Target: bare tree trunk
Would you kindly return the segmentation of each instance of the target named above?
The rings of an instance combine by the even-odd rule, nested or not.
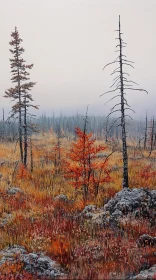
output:
[[[28,130],[27,132],[27,106],[26,108],[27,102],[26,97],[24,97],[24,164],[26,168],[27,166],[27,150],[28,146],[27,139],[28,135],[27,134]]]
[[[21,161],[23,164],[23,145],[22,141],[23,143],[22,130],[22,119],[21,104],[21,99],[20,86],[20,82],[18,83],[19,91],[19,141],[20,151]]]
[[[146,112],[146,122],[145,129],[145,133],[144,146],[144,151],[146,149],[147,139],[147,121],[148,123],[147,116],[147,110]]]
[[[106,121],[105,135],[105,141],[107,144],[108,140],[108,126],[109,118],[107,118]]]
[[[125,123],[125,119],[124,96],[124,91],[123,74],[123,69],[122,52],[122,43],[121,34],[120,19],[120,15],[119,18],[119,43],[120,53],[119,57],[120,65],[120,83],[121,101],[121,121],[122,133],[122,137],[123,155],[123,188],[127,188],[129,187],[128,176],[128,162],[127,147],[126,134]]]
[[[84,181],[84,187],[83,185],[84,191],[84,203],[85,205],[88,197],[88,189],[87,178],[88,180],[87,175],[86,164],[87,164],[85,155],[86,149],[86,136],[88,117],[88,105],[87,107],[86,114],[84,122],[84,131],[83,129],[84,135],[83,151],[83,159],[84,163],[83,161],[84,175],[83,173]]]
[[[150,151],[148,157],[150,157],[153,150],[154,138],[154,116],[153,118],[151,130],[150,141]]]
[[[32,144],[32,141],[30,137],[30,153],[31,167],[31,172],[33,172],[33,166],[34,168],[33,159]]]
[[[3,129],[2,133],[2,137],[4,141],[5,133],[5,121],[4,112],[4,108],[2,109],[3,111],[3,122],[2,127],[3,125],[2,129]]]
[[[135,62],[128,60],[127,61],[127,56],[122,53],[126,43],[123,40],[121,34],[120,15],[119,18],[119,30],[115,30],[119,33],[118,38],[119,42],[116,46],[117,50],[115,51],[119,52],[119,54],[117,58],[113,61],[109,63],[108,63],[104,66],[103,70],[108,66],[113,65],[117,63],[118,64],[119,62],[119,67],[115,68],[111,75],[115,75],[115,78],[113,79],[113,83],[110,88],[114,87],[115,88],[108,91],[107,91],[100,95],[102,96],[109,93],[120,91],[120,95],[118,93],[108,101],[106,103],[110,101],[119,97],[121,97],[121,102],[116,104],[111,108],[111,112],[108,114],[107,118],[112,114],[116,113],[117,112],[121,112],[121,116],[115,119],[113,123],[110,128],[116,123],[119,118],[121,121],[120,125],[122,129],[121,131],[122,135],[121,134],[122,140],[122,145],[123,151],[122,149],[123,161],[123,188],[128,188],[129,186],[128,173],[128,159],[126,135],[126,125],[125,118],[128,117],[132,119],[128,114],[124,114],[126,110],[130,110],[134,112],[135,111],[129,107],[131,107],[128,103],[125,97],[125,90],[142,91],[148,93],[147,91],[141,88],[134,88],[133,85],[138,83],[128,79],[127,76],[130,76],[127,72],[123,71],[123,66],[129,66],[133,68],[135,67],[132,64]]]

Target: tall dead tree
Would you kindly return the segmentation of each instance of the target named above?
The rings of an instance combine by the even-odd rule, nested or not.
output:
[[[127,150],[126,121],[126,117],[130,117],[132,120],[131,116],[130,116],[126,114],[126,110],[130,110],[134,112],[134,110],[130,108],[130,105],[129,105],[125,96],[127,90],[147,91],[143,89],[134,88],[133,85],[138,83],[136,83],[128,78],[127,76],[131,76],[123,69],[125,66],[129,66],[133,68],[134,68],[133,64],[134,62],[127,60],[127,56],[123,54],[123,48],[126,47],[126,43],[123,41],[122,37],[120,19],[120,15],[119,18],[119,29],[115,31],[119,32],[118,33],[118,37],[115,39],[118,40],[118,44],[116,46],[116,50],[119,54],[116,59],[112,62],[109,63],[104,66],[103,70],[108,66],[113,64],[118,65],[111,74],[112,75],[118,75],[113,79],[113,83],[110,88],[114,88],[113,89],[106,92],[101,95],[101,96],[105,94],[110,93],[119,92],[118,94],[113,97],[108,101],[106,103],[117,98],[121,99],[120,100],[119,103],[115,104],[111,109],[110,113],[107,117],[114,113],[119,112],[121,113],[121,116],[115,119],[114,123],[114,125],[116,121],[120,119],[120,124],[122,132],[122,145],[123,167],[123,185],[122,183],[123,188],[128,188],[129,186],[128,173],[128,157]]]
[[[146,149],[147,141],[147,137],[148,123],[147,112],[146,110],[146,114],[145,125],[145,131],[144,144],[144,151]]]
[[[84,120],[83,137],[83,163],[84,175],[83,173],[84,181],[84,187],[83,185],[84,191],[84,201],[86,201],[88,196],[88,185],[90,174],[90,163],[91,159],[90,158],[90,153],[87,159],[86,158],[86,135],[87,131],[88,117],[88,109],[89,105],[87,105],[86,114]],[[87,163],[89,167],[89,171],[87,173]]]
[[[5,134],[5,120],[4,107],[2,110],[3,115],[2,120],[2,138],[4,142]]]
[[[22,58],[22,56],[25,50],[21,45],[22,40],[19,36],[19,32],[15,26],[15,31],[11,33],[12,40],[11,40],[10,44],[12,48],[10,51],[13,56],[10,60],[12,77],[11,79],[12,83],[15,83],[15,86],[5,91],[5,97],[13,99],[16,103],[12,107],[11,115],[10,117],[18,120],[18,140],[20,148],[20,158],[22,163],[27,167],[27,160],[28,138],[28,133],[29,127],[28,120],[28,108],[31,107],[38,108],[30,103],[30,101],[33,101],[31,94],[28,93],[33,87],[36,83],[27,80],[30,80],[29,75],[27,69],[32,69],[33,65],[34,64],[28,65],[25,64],[26,61]]]
[[[149,132],[149,146],[150,144],[148,159],[150,157],[153,150],[154,143],[154,139],[155,131],[154,132],[155,128],[155,124],[154,117],[153,118],[151,121],[151,125],[149,129],[150,129]]]

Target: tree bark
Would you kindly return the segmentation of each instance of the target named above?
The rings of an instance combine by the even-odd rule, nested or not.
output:
[[[120,83],[121,101],[121,120],[122,134],[122,138],[123,156],[123,185],[122,183],[123,188],[127,188],[129,187],[128,172],[128,163],[127,146],[126,134],[125,123],[125,116],[124,99],[124,92],[123,75],[123,69],[122,52],[122,43],[121,34],[120,19],[120,15],[119,18],[119,37],[120,53],[119,57],[120,65]]]

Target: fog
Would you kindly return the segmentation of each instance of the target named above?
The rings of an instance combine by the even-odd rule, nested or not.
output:
[[[89,113],[97,115],[106,115],[114,103],[103,104],[114,95],[112,94],[99,97],[102,93],[108,90],[112,83],[112,76],[110,76],[114,66],[109,67],[102,71],[104,65],[116,58],[115,48],[117,40],[115,40],[116,34],[114,30],[118,28],[118,18],[120,13],[121,19],[121,26],[123,33],[123,37],[127,44],[125,51],[128,59],[135,62],[135,69],[127,69],[132,78],[135,82],[139,83],[139,87],[146,89],[149,93],[148,95],[143,92],[127,92],[127,98],[129,103],[136,112],[133,118],[143,118],[147,109],[149,116],[155,115],[156,95],[156,73],[155,69],[156,61],[156,38],[155,34],[156,20],[155,16],[156,6],[156,0],[134,0],[129,1],[121,0],[42,0],[0,0],[0,32],[1,36],[0,53],[0,107],[9,111],[12,104],[9,100],[3,97],[5,90],[12,86],[10,79],[11,77],[9,59],[11,56],[9,49],[10,33],[14,31],[14,27],[17,26],[20,36],[23,40],[22,45],[25,49],[24,57],[28,64],[35,63],[31,73],[31,80],[37,82],[32,91],[35,105],[41,105],[38,114],[44,112],[48,115],[63,113],[67,115],[79,113],[85,113],[87,105],[89,103]]]

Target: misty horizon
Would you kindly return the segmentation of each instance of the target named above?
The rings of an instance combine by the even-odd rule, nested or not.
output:
[[[156,45],[156,41],[153,35],[155,30],[155,14],[156,2],[151,0],[150,4],[145,1],[132,1],[127,3],[123,0],[119,0],[118,2],[97,0],[76,1],[68,0],[65,2],[62,0],[53,1],[47,0],[46,3],[40,0],[28,1],[17,0],[11,1],[7,0],[1,4],[0,18],[1,24],[1,45],[0,62],[1,82],[0,86],[1,94],[1,104],[0,108],[4,108],[7,113],[11,110],[12,103],[3,97],[6,90],[12,86],[11,80],[10,65],[9,58],[11,58],[9,42],[12,39],[10,35],[16,25],[20,36],[23,40],[22,45],[25,49],[24,58],[28,64],[32,63],[35,65],[30,73],[31,81],[38,82],[31,91],[35,105],[39,105],[39,110],[34,112],[38,116],[45,112],[47,116],[64,114],[62,115],[85,114],[87,105],[89,104],[89,115],[107,115],[114,103],[110,103],[103,105],[114,95],[99,96],[109,89],[112,83],[112,76],[109,74],[113,71],[113,66],[102,71],[104,65],[116,59],[115,48],[116,43],[114,30],[118,28],[118,21],[119,13],[121,16],[121,27],[123,31],[123,38],[127,43],[127,47],[125,51],[128,59],[135,62],[135,69],[128,69],[132,80],[139,83],[139,87],[147,90],[149,95],[143,92],[127,92],[127,98],[129,103],[136,113],[130,115],[135,119],[144,119],[147,110],[149,118],[155,116],[155,107],[156,99],[155,90],[156,86],[155,71],[155,67],[156,59],[154,53]]]

